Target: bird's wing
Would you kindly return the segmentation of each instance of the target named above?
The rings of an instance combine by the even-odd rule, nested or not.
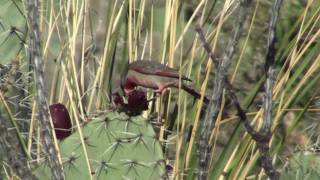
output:
[[[161,76],[174,78],[178,79],[179,77],[179,71],[175,69],[169,67],[165,65],[159,63],[155,61],[139,60],[141,61],[137,61],[133,62],[129,65],[129,69],[139,72],[139,73],[148,74]],[[184,76],[181,76],[181,79],[184,80],[191,81],[190,79]]]

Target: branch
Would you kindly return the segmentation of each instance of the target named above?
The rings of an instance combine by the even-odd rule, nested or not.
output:
[[[265,62],[265,71],[266,75],[265,88],[265,97],[263,106],[264,108],[264,119],[262,128],[262,132],[264,133],[268,133],[271,131],[272,119],[272,92],[275,79],[275,70],[274,65],[276,53],[275,45],[276,41],[275,33],[276,31],[276,23],[277,21],[282,0],[275,0],[274,4],[273,4],[271,16],[268,29],[268,34],[267,45],[268,49]]]
[[[259,132],[255,131],[247,119],[245,112],[243,111],[230,83],[226,78],[226,83],[228,87],[228,90],[230,97],[237,109],[240,120],[244,122],[245,127],[247,131],[256,142],[258,148],[260,153],[261,165],[265,171],[270,180],[279,180],[279,174],[274,167],[272,163],[272,159],[269,151],[270,147],[269,146],[270,140],[272,136],[271,132],[272,124],[272,103],[273,87],[275,79],[275,71],[274,66],[276,51],[275,47],[276,39],[275,35],[276,29],[276,25],[282,0],[275,0],[272,8],[272,12],[268,28],[269,30],[267,45],[268,45],[268,49],[266,57],[265,66],[266,79],[265,84],[265,96],[263,104],[264,110],[263,119],[263,123],[262,127]]]
[[[260,149],[261,159],[262,164],[261,164],[269,178],[273,180],[279,180],[279,174],[274,168],[272,164],[272,160],[269,153],[269,143],[271,138],[272,118],[272,112],[273,104],[272,106],[273,88],[275,80],[275,70],[274,66],[276,53],[275,45],[276,41],[275,31],[276,33],[276,24],[278,19],[280,7],[281,7],[282,0],[275,0],[272,9],[271,16],[269,24],[268,37],[267,46],[268,44],[268,49],[266,57],[265,66],[266,79],[265,84],[265,96],[263,104],[264,111],[263,118],[263,122],[262,127],[260,131],[261,134],[265,135],[267,142],[264,144],[260,145]]]
[[[40,4],[39,0],[27,0],[28,19],[28,23],[30,31],[29,47],[30,55],[30,59],[34,61],[34,67],[36,90],[36,99],[38,107],[38,118],[40,122],[43,138],[44,148],[47,155],[52,173],[52,178],[56,180],[60,180],[64,179],[63,169],[58,157],[58,152],[54,144],[53,129],[50,122],[51,121],[49,113],[48,108],[46,97],[43,72],[43,62],[40,45],[40,39],[41,37],[39,27],[39,14]]]
[[[214,128],[216,119],[218,115],[221,105],[221,99],[223,91],[224,85],[225,87],[224,81],[228,67],[230,66],[235,50],[239,40],[242,33],[243,27],[247,13],[247,9],[251,1],[249,0],[240,0],[239,7],[236,12],[237,19],[234,24],[233,33],[232,31],[233,37],[229,41],[226,49],[222,57],[221,61],[217,61],[213,54],[212,49],[209,44],[205,39],[203,32],[199,23],[196,27],[196,31],[197,31],[205,49],[209,55],[215,65],[214,70],[215,75],[213,84],[214,86],[213,92],[208,108],[210,108],[206,112],[204,120],[201,122],[200,133],[200,139],[198,147],[199,153],[199,170],[198,179],[200,180],[207,179],[210,162],[211,157],[210,156],[211,148],[209,140],[211,133]]]
[[[236,107],[239,118],[244,124],[245,127],[248,133],[256,143],[260,153],[261,165],[270,179],[273,180],[277,180],[279,179],[279,175],[278,173],[272,164],[272,160],[269,153],[269,144],[271,137],[271,131],[268,133],[264,133],[262,128],[259,133],[258,132],[254,130],[254,129],[250,124],[250,123],[247,119],[246,113],[245,112],[241,107],[237,97],[234,92],[233,88],[229,81],[225,78],[226,86],[227,90],[231,100]]]
[[[214,55],[212,51],[211,45],[208,43],[206,39],[203,31],[201,27],[200,23],[197,23],[195,29],[197,32],[199,36],[199,38],[203,44],[203,46],[207,52],[209,57],[210,57],[216,67],[217,66],[219,65],[217,59]]]

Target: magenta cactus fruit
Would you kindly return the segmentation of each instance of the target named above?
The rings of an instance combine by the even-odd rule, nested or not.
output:
[[[49,106],[50,112],[52,119],[57,139],[61,140],[67,137],[71,134],[71,127],[72,127],[70,118],[69,113],[66,107],[62,104],[60,103],[56,103],[58,104],[53,104]]]
[[[128,96],[128,109],[132,111],[138,112],[140,111],[147,110],[148,108],[148,101],[146,97],[146,93],[140,90],[133,90]]]

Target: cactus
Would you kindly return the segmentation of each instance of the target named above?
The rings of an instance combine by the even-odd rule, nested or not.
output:
[[[21,66],[19,61],[15,60],[5,65],[0,65],[0,91],[1,95],[0,102],[0,129],[1,133],[0,144],[4,145],[0,149],[0,179],[5,176],[13,178],[14,176],[24,177],[24,179],[34,179],[28,166],[29,154],[27,151],[25,135],[30,126],[29,121],[31,113],[28,94],[24,90],[26,86],[25,83],[26,76],[20,70]]]
[[[0,57],[0,64],[5,64],[9,62],[14,59],[17,54],[22,48],[25,42],[27,27],[26,19],[24,13],[24,9],[22,5],[22,1],[10,0],[0,0]]]
[[[158,141],[151,125],[149,125],[146,119],[141,116],[128,117],[125,113],[111,112],[104,115],[100,116],[92,120],[82,128],[86,145],[93,178],[98,179],[161,179],[165,174],[165,163],[161,147]],[[77,131],[67,138],[61,141],[59,145],[66,179],[90,179],[88,170],[81,146],[79,133]],[[51,179],[50,170],[45,162],[33,171],[39,179]]]

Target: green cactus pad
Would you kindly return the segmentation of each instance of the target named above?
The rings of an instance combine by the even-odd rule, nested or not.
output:
[[[0,64],[5,64],[11,61],[23,47],[26,35],[27,26],[24,9],[22,1],[12,0],[0,0],[0,57]]]
[[[156,139],[152,126],[148,124],[146,119],[141,116],[129,117],[125,113],[112,112],[96,118],[82,128],[92,171],[92,175],[94,179],[137,179],[141,180],[146,179],[161,179],[165,174],[165,164],[161,146]],[[79,134],[78,131],[59,143],[62,156],[65,175],[67,179],[89,179],[88,170],[84,156]],[[48,179],[51,177],[49,168],[44,161],[43,164],[35,170],[35,175],[40,179]]]

